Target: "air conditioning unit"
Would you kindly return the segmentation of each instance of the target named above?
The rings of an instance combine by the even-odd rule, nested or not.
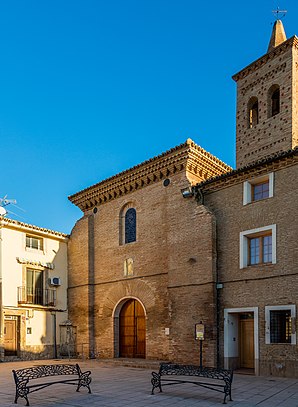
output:
[[[50,285],[55,286],[59,286],[61,285],[61,281],[60,278],[56,277],[52,277],[51,279],[50,277]]]

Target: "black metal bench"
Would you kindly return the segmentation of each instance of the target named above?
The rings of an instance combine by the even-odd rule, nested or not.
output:
[[[228,395],[231,402],[232,400],[231,395],[231,391],[233,376],[233,370],[219,369],[207,367],[203,367],[192,365],[182,365],[170,363],[161,363],[160,368],[158,373],[152,372],[152,377],[151,381],[152,385],[152,395],[157,387],[162,393],[162,385],[169,385],[189,383],[219,392],[224,393],[224,397],[223,404],[226,404],[226,399]],[[192,380],[185,378],[186,376],[190,378],[194,377],[205,378],[202,380]],[[170,378],[166,376],[179,376],[179,378]],[[221,380],[221,383],[216,382]]]
[[[16,404],[19,397],[24,398],[27,402],[26,406],[29,406],[28,394],[58,383],[76,385],[77,387],[76,392],[82,387],[87,387],[91,394],[90,384],[91,382],[91,371],[82,372],[78,364],[70,365],[61,364],[59,365],[43,365],[27,368],[16,370],[12,370],[16,388],[15,399],[14,401]],[[67,379],[63,379],[52,381],[45,381],[34,384],[30,384],[31,380],[57,376],[66,376],[64,375],[78,376]]]

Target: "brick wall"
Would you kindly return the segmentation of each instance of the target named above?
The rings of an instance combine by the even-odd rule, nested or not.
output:
[[[141,302],[145,310],[146,318],[146,358],[191,362],[198,354],[198,345],[194,338],[194,324],[202,321],[207,324],[208,339],[205,343],[204,359],[208,365],[215,365],[215,335],[214,290],[216,255],[214,248],[215,230],[214,216],[205,208],[197,205],[193,199],[182,198],[181,189],[190,186],[186,172],[180,172],[170,177],[170,186],[164,187],[161,181],[125,196],[111,201],[98,207],[97,214],[90,211],[77,223],[71,235],[69,247],[69,297],[70,319],[77,328],[78,350],[81,343],[89,341],[100,357],[117,357],[119,350],[119,336],[116,320],[120,310],[126,299],[134,298]],[[129,203],[137,210],[137,242],[123,245],[119,245],[119,229],[121,209]],[[133,276],[124,276],[124,261],[128,258],[133,258]],[[94,344],[91,343],[92,321],[94,321]],[[89,294],[93,283],[88,285],[88,274],[89,282],[94,281],[94,294]],[[88,313],[88,305],[93,302],[93,314]],[[95,274],[89,279],[93,269]],[[169,334],[165,328],[169,328]]]
[[[223,283],[223,288],[219,290],[220,308],[220,356],[222,365],[224,358],[224,309],[253,307],[257,307],[259,320],[258,326],[259,362],[260,373],[287,376],[297,376],[298,366],[296,355],[297,351],[297,345],[285,344],[265,344],[265,306],[284,305],[294,304],[298,307],[297,294],[297,284],[298,280],[297,267],[297,249],[298,227],[295,220],[298,215],[296,182],[298,175],[298,166],[285,167],[274,172],[274,197],[243,205],[243,183],[241,182],[205,195],[205,205],[216,215],[217,225],[217,248],[219,281]],[[277,259],[276,264],[253,265],[240,269],[239,264],[239,232],[264,226],[276,224],[277,230],[277,241],[276,245]],[[293,328],[297,328],[297,322]]]
[[[236,160],[238,168],[278,152],[289,150],[297,145],[297,74],[297,56],[298,52],[295,46],[290,46],[281,52],[276,52],[275,56],[267,59],[265,64],[253,64],[252,69],[244,76],[237,80],[237,111],[236,116],[237,120],[236,129]],[[271,86],[276,84],[280,86],[280,113],[271,118],[268,110],[268,92]],[[248,127],[248,104],[251,97],[257,97],[259,105],[259,123],[252,128]],[[277,49],[281,49],[282,45]]]

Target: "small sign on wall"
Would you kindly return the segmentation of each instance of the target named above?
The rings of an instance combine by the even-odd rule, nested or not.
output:
[[[195,324],[195,338],[196,340],[200,340],[200,341],[204,340],[205,334],[205,328],[204,324],[200,323],[199,324]]]

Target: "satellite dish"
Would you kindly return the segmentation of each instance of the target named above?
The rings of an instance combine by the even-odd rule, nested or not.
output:
[[[6,209],[4,207],[0,206],[0,216],[5,216],[7,213]]]

